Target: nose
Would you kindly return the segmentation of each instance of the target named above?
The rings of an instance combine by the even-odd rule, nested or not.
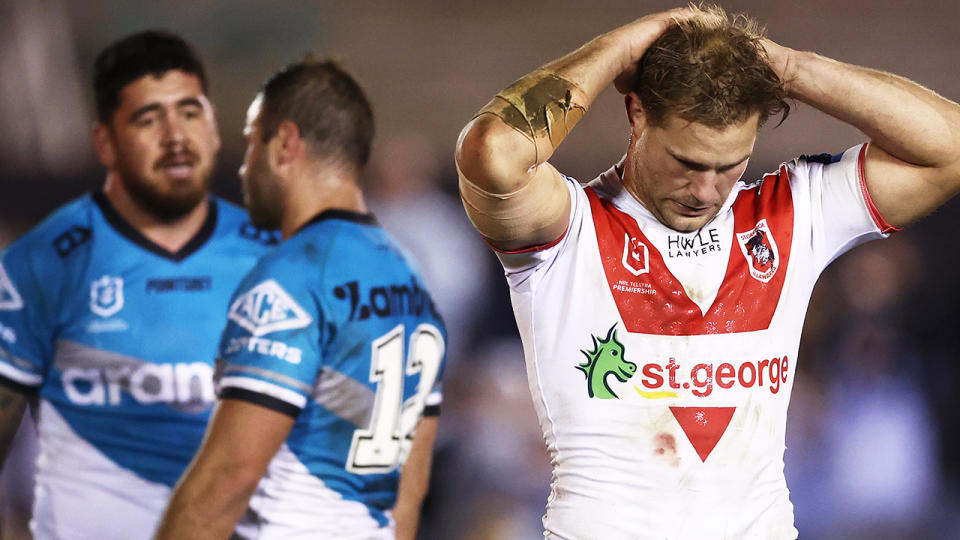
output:
[[[701,203],[706,205],[711,204],[716,204],[720,199],[720,193],[718,189],[719,175],[713,169],[705,171],[693,173],[689,186],[689,192]]]
[[[183,122],[175,115],[166,115],[164,122],[163,143],[167,145],[173,145],[181,143],[186,139]]]

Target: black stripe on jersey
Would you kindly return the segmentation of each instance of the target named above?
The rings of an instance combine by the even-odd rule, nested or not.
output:
[[[126,221],[115,209],[101,190],[92,194],[93,201],[97,204],[108,223],[120,234],[139,246],[153,253],[176,262],[180,262],[201,248],[212,236],[215,230],[217,222],[217,205],[213,200],[208,198],[208,211],[206,219],[196,234],[179,250],[175,252],[171,252],[147,238],[137,229]]]
[[[362,224],[377,226],[379,224],[373,214],[367,213],[366,214],[342,209],[327,209],[316,215],[296,230],[294,234],[298,233],[313,224],[330,219],[337,219],[349,221]]]
[[[423,412],[423,416],[428,417],[435,417],[440,415],[440,405],[433,405],[425,406]]]
[[[236,399],[256,404],[275,411],[289,416],[296,419],[301,411],[300,408],[280,399],[257,392],[242,388],[232,387],[225,387],[220,392],[220,398]]]
[[[31,398],[37,394],[37,387],[26,385],[8,378],[0,374],[0,385],[11,389],[21,393]]]

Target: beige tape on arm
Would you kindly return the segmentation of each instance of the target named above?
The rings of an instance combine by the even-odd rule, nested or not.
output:
[[[536,164],[542,163],[560,144],[587,110],[587,98],[583,91],[574,83],[551,72],[538,70],[522,78],[501,91],[494,99],[478,112],[477,116],[486,113],[497,115],[505,123],[527,136],[536,146]]]
[[[492,243],[498,247],[526,241],[531,245],[548,242],[556,239],[542,236],[560,220],[568,218],[569,194],[567,188],[557,174],[547,174],[545,170],[540,174],[533,174],[531,181],[515,191],[505,194],[496,194],[484,190],[460,174],[459,188],[464,207],[469,218],[477,230]]]

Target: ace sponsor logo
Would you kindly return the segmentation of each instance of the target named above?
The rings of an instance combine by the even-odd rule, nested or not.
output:
[[[254,336],[260,336],[283,330],[291,330],[305,327],[311,323],[313,319],[275,280],[269,279],[260,283],[238,297],[231,306],[228,313],[228,318],[247,330]]]
[[[0,263],[0,310],[7,311],[12,311],[22,309],[24,304],[21,297],[9,277],[2,263]]]

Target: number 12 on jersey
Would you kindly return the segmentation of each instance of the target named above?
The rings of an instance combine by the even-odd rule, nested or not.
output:
[[[414,431],[424,409],[427,396],[431,393],[438,374],[445,346],[441,333],[434,325],[420,324],[410,337],[409,352],[404,363],[404,325],[399,325],[372,342],[370,381],[377,385],[369,428],[355,429],[346,465],[348,471],[357,474],[377,474],[390,472],[403,462],[410,449]],[[405,376],[420,373],[419,383],[413,396],[403,402]]]

